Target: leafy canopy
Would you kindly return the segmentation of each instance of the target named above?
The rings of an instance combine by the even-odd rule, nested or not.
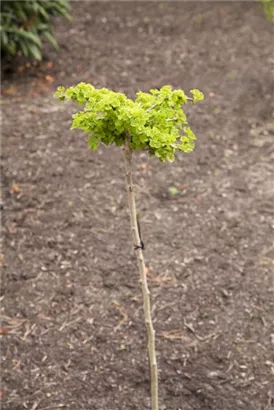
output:
[[[124,144],[126,135],[130,135],[130,145],[132,150],[147,150],[149,154],[157,156],[162,161],[174,161],[174,155],[177,150],[188,152],[193,150],[196,138],[188,123],[186,116],[181,106],[189,101],[195,103],[204,99],[203,93],[196,89],[191,90],[192,97],[188,97],[182,90],[172,90],[171,86],[165,85],[159,90],[154,88],[148,93],[138,92],[134,101],[128,98],[124,94],[112,91],[105,88],[97,89],[90,84],[81,83],[66,90],[63,86],[59,86],[54,96],[63,101],[73,100],[80,105],[84,105],[84,109],[73,115],[71,129],[80,129],[89,135],[88,140],[90,149],[96,150],[101,142],[107,145],[113,144],[120,146]]]

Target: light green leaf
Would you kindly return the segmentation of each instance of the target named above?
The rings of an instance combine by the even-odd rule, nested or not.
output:
[[[204,99],[204,94],[200,91],[197,89],[194,89],[190,90],[190,92],[193,96],[193,102],[195,103],[199,101],[203,101]]]
[[[91,150],[96,150],[98,148],[99,142],[94,136],[90,136],[88,139],[88,145]]]
[[[168,189],[169,193],[171,196],[175,196],[175,195],[179,194],[180,191],[175,187],[169,187]]]

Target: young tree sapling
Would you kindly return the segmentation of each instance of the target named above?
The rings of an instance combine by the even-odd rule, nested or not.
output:
[[[134,150],[145,150],[152,156],[156,156],[163,162],[167,161],[174,162],[176,151],[190,152],[193,150],[196,138],[188,123],[187,118],[181,106],[189,102],[195,103],[204,99],[203,93],[196,89],[190,91],[191,97],[187,96],[182,90],[173,90],[171,86],[166,85],[159,90],[153,89],[148,93],[138,92],[135,100],[127,98],[124,94],[112,91],[105,88],[97,89],[90,84],[80,83],[67,89],[60,85],[54,95],[62,101],[74,100],[77,104],[84,105],[84,109],[73,115],[71,129],[79,129],[88,134],[88,145],[91,150],[96,150],[101,143],[108,145],[114,144],[123,148],[125,163],[125,173],[128,196],[129,211],[133,242],[138,264],[142,288],[145,323],[147,331],[151,386],[151,410],[158,410],[158,376],[155,345],[155,332],[153,327],[150,303],[150,294],[147,283],[145,263],[143,255],[144,244],[141,238],[139,225],[137,216],[132,175],[132,155]]]

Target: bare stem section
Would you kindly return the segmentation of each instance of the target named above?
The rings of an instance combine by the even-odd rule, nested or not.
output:
[[[137,247],[136,252],[142,288],[144,311],[148,342],[148,351],[150,367],[151,389],[151,410],[158,410],[158,375],[155,345],[155,332],[152,321],[151,315],[150,298],[150,294],[147,283],[146,270],[142,249]],[[124,148],[126,180],[128,196],[130,219],[134,245],[139,246],[141,241],[139,234],[135,201],[134,188],[132,180],[132,151],[130,147],[130,138],[127,134]]]

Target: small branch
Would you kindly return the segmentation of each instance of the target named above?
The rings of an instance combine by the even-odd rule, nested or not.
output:
[[[54,409],[58,409],[68,407],[68,405],[60,404],[58,405],[54,405],[46,407],[41,408],[38,410],[45,410]]]
[[[151,410],[158,410],[158,375],[155,345],[155,332],[152,321],[150,302],[150,294],[147,283],[146,270],[142,249],[140,246],[135,248],[137,258],[142,288],[144,311],[148,342],[148,351],[150,367],[151,389]],[[138,225],[135,200],[134,189],[132,178],[132,151],[130,147],[130,137],[128,133],[126,135],[124,150],[126,181],[128,196],[130,219],[133,239],[133,243],[138,245],[141,243],[140,232]]]
[[[158,102],[154,104],[145,110],[147,112],[151,111],[153,109],[159,105],[161,104]]]

